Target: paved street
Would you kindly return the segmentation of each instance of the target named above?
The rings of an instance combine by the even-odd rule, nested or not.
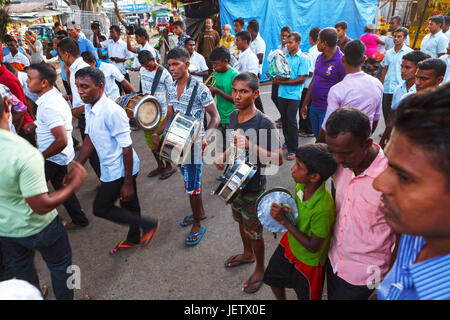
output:
[[[179,299],[198,300],[202,299],[225,300],[274,299],[270,287],[264,285],[258,293],[250,295],[241,291],[242,285],[252,273],[254,265],[246,265],[231,269],[224,268],[224,261],[231,256],[242,252],[242,248],[237,223],[232,219],[230,207],[217,197],[210,194],[218,185],[216,177],[219,172],[211,165],[203,166],[202,187],[204,207],[209,217],[201,223],[208,229],[198,246],[189,247],[183,243],[191,227],[184,228],[180,226],[181,219],[190,212],[188,197],[184,194],[183,179],[179,171],[167,180],[162,181],[157,178],[147,179],[147,173],[155,167],[155,161],[145,142],[143,131],[132,131],[133,145],[141,161],[141,169],[137,180],[139,197],[143,217],[159,217],[161,221],[160,229],[149,247],[143,250],[138,248],[112,256],[108,253],[111,247],[126,236],[127,228],[93,216],[92,207],[96,187],[99,183],[90,165],[85,164],[89,175],[77,195],[90,221],[90,225],[84,229],[69,232],[73,255],[73,264],[79,266],[81,271],[81,289],[75,291],[75,298],[79,300],[85,293],[98,300],[121,299]],[[285,161],[277,175],[268,177],[268,187],[281,186],[291,190],[295,187],[289,172],[293,162]],[[261,94],[266,113],[274,120],[280,117],[270,98],[271,85],[263,85]],[[271,232],[265,231],[266,252],[265,256],[267,263],[278,243],[281,233],[276,240]],[[51,285],[49,273],[41,257],[37,254],[36,263],[42,284]],[[138,73],[131,73],[132,85],[138,88]],[[374,135],[378,141],[384,126],[381,119],[378,129]],[[300,138],[300,144],[314,142],[313,138]],[[63,218],[69,217],[62,206],[57,209]],[[288,290],[288,299],[296,299],[295,294]],[[75,136],[79,139],[79,130],[74,128]],[[50,288],[49,299],[55,299]]]

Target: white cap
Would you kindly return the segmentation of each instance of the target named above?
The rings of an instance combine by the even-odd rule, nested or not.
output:
[[[42,294],[41,294],[40,290],[26,281],[22,280],[13,279],[1,282],[0,283],[0,300],[43,300]]]

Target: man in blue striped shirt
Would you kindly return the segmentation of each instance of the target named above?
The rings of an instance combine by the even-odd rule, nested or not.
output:
[[[394,125],[395,129],[385,151],[390,164],[373,182],[374,188],[382,193],[380,209],[385,214],[386,220],[391,228],[402,235],[395,264],[386,276],[377,291],[377,299],[390,300],[450,300],[450,216],[449,212],[450,204],[450,131],[450,83],[430,91],[426,91],[412,95],[401,102]]]

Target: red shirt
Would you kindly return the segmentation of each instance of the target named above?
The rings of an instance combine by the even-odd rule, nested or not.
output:
[[[10,89],[11,93],[13,94],[21,101],[26,105],[27,105],[27,103],[23,89],[21,84],[19,80],[2,64],[1,66],[0,64],[0,83],[6,86]],[[28,113],[27,111],[24,116],[24,119],[22,124],[22,128],[27,123],[32,123],[34,122]]]

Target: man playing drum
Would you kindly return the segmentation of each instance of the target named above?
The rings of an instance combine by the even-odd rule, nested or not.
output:
[[[167,94],[168,88],[173,82],[170,73],[163,67],[157,65],[155,58],[150,51],[144,50],[139,52],[138,57],[139,62],[141,65],[140,71],[142,92],[144,94],[149,94],[155,97],[160,102],[162,109],[162,116],[160,121],[162,122],[167,112]],[[158,165],[157,169],[155,169],[148,173],[148,177],[153,177],[160,175],[159,179],[163,180],[169,178],[177,170],[172,167],[171,162],[159,158],[154,150],[152,139],[152,134],[156,131],[157,127],[155,129],[144,131],[146,141],[148,146],[152,150]],[[157,80],[157,84],[153,83]]]
[[[235,130],[239,129],[245,135],[237,134],[234,138],[234,143],[237,148],[246,150],[246,158],[257,166],[257,171],[251,180],[238,196],[231,204],[233,217],[239,224],[239,228],[244,250],[242,254],[235,255],[226,260],[225,267],[230,268],[256,261],[255,269],[253,273],[244,285],[243,290],[247,293],[255,293],[260,289],[263,283],[264,269],[264,249],[263,228],[258,218],[255,205],[258,198],[265,190],[266,178],[263,171],[264,165],[269,163],[280,166],[283,161],[280,139],[274,122],[255,107],[255,101],[259,94],[259,82],[257,76],[249,72],[243,72],[236,76],[232,85],[232,95],[234,103],[237,109],[230,114],[229,128]],[[224,170],[224,163],[233,146],[232,146],[214,161],[218,170]]]
[[[186,114],[191,109],[193,118],[200,120],[201,124],[200,132],[197,136],[190,154],[185,164],[181,165],[181,171],[184,177],[185,187],[185,192],[189,195],[192,212],[192,216],[187,216],[182,220],[181,225],[186,226],[192,224],[192,228],[185,242],[188,245],[195,245],[201,240],[206,228],[201,226],[200,220],[204,219],[207,217],[203,207],[200,185],[203,162],[202,155],[207,146],[207,139],[213,135],[220,122],[220,118],[215,103],[207,86],[190,76],[188,70],[190,64],[188,51],[181,47],[177,47],[168,52],[168,59],[169,69],[172,75],[174,82],[169,86],[168,93],[168,101],[167,114],[164,120],[153,135],[152,139],[154,148],[158,148],[160,141],[160,137],[172,116],[176,111]],[[209,114],[210,120],[206,131],[203,126],[203,122],[205,111]]]

